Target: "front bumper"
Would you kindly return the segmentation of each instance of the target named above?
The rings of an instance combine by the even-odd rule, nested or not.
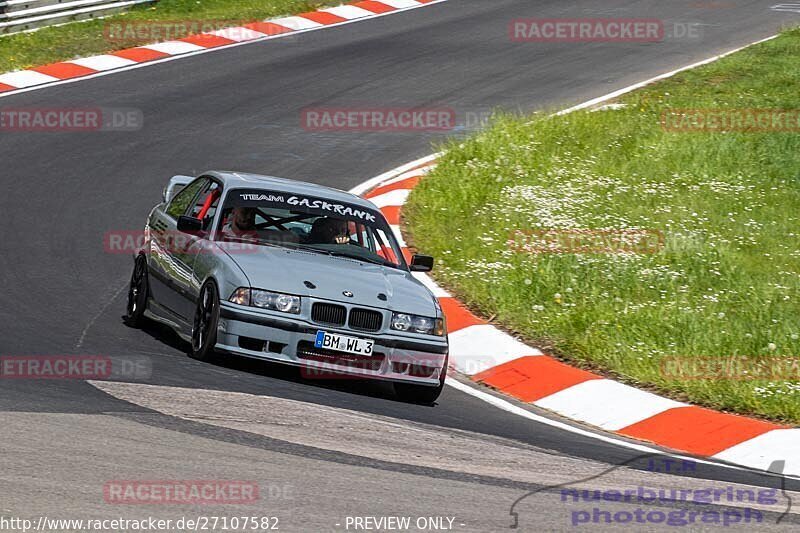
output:
[[[216,348],[222,351],[244,356],[301,366],[304,377],[322,379],[341,379],[345,378],[372,379],[438,386],[444,372],[448,351],[448,339],[423,336],[415,337],[390,334],[385,332],[371,333],[315,324],[302,318],[275,314],[225,302],[221,302]],[[373,355],[369,357],[348,355],[343,353],[313,347],[318,330],[354,337],[367,338],[374,341]]]

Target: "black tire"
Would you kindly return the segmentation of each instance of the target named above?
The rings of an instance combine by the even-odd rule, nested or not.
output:
[[[445,385],[445,379],[449,363],[449,355],[445,359],[444,367],[438,386],[429,386],[404,383],[394,383],[395,395],[402,401],[409,403],[432,405],[439,397]]]
[[[434,403],[440,395],[443,389],[443,382],[438,386],[430,386],[401,383],[395,383],[394,387],[397,397],[403,402],[429,405]]]
[[[127,325],[136,328],[140,327],[145,319],[144,314],[147,306],[147,302],[149,295],[149,284],[147,268],[147,261],[145,255],[139,255],[136,259],[129,287],[128,298],[126,308],[126,313],[124,319]]]
[[[219,321],[220,305],[217,287],[213,281],[207,281],[202,287],[198,299],[192,330],[190,356],[195,359],[206,362],[213,362],[216,357],[215,347],[217,338],[217,329]]]

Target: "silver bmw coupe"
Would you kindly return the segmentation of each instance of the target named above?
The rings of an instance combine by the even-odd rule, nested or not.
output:
[[[279,178],[240,173],[211,171],[196,177],[174,176],[164,189],[163,201],[149,213],[142,247],[136,251],[125,320],[136,328],[147,318],[168,325],[189,344],[189,355],[204,362],[232,354],[299,366],[306,378],[372,378],[393,382],[396,393],[404,401],[433,404],[443,388],[447,366],[448,342],[442,310],[432,292],[411,273],[432,270],[432,257],[404,253],[380,210],[373,203],[349,193],[318,185]]]

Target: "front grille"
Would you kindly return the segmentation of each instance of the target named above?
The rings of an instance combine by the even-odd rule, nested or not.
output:
[[[380,312],[365,309],[355,308],[350,311],[349,322],[349,326],[354,329],[365,331],[377,331],[381,329],[383,316]]]
[[[347,367],[376,371],[381,368],[382,364],[386,357],[385,353],[375,352],[370,356],[350,354],[322,348],[316,348],[313,342],[307,341],[300,341],[297,346],[297,358],[311,360]]]
[[[312,307],[311,317],[313,321],[322,324],[337,326],[343,326],[346,321],[346,309],[344,306],[325,303],[314,303]]]

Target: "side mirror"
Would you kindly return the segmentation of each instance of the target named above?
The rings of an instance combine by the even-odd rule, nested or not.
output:
[[[196,218],[188,216],[180,216],[177,221],[177,230],[181,232],[188,233],[199,233],[202,229],[202,221]]]
[[[413,272],[430,272],[433,268],[434,258],[431,256],[416,254],[414,254],[411,259],[410,270]]]

